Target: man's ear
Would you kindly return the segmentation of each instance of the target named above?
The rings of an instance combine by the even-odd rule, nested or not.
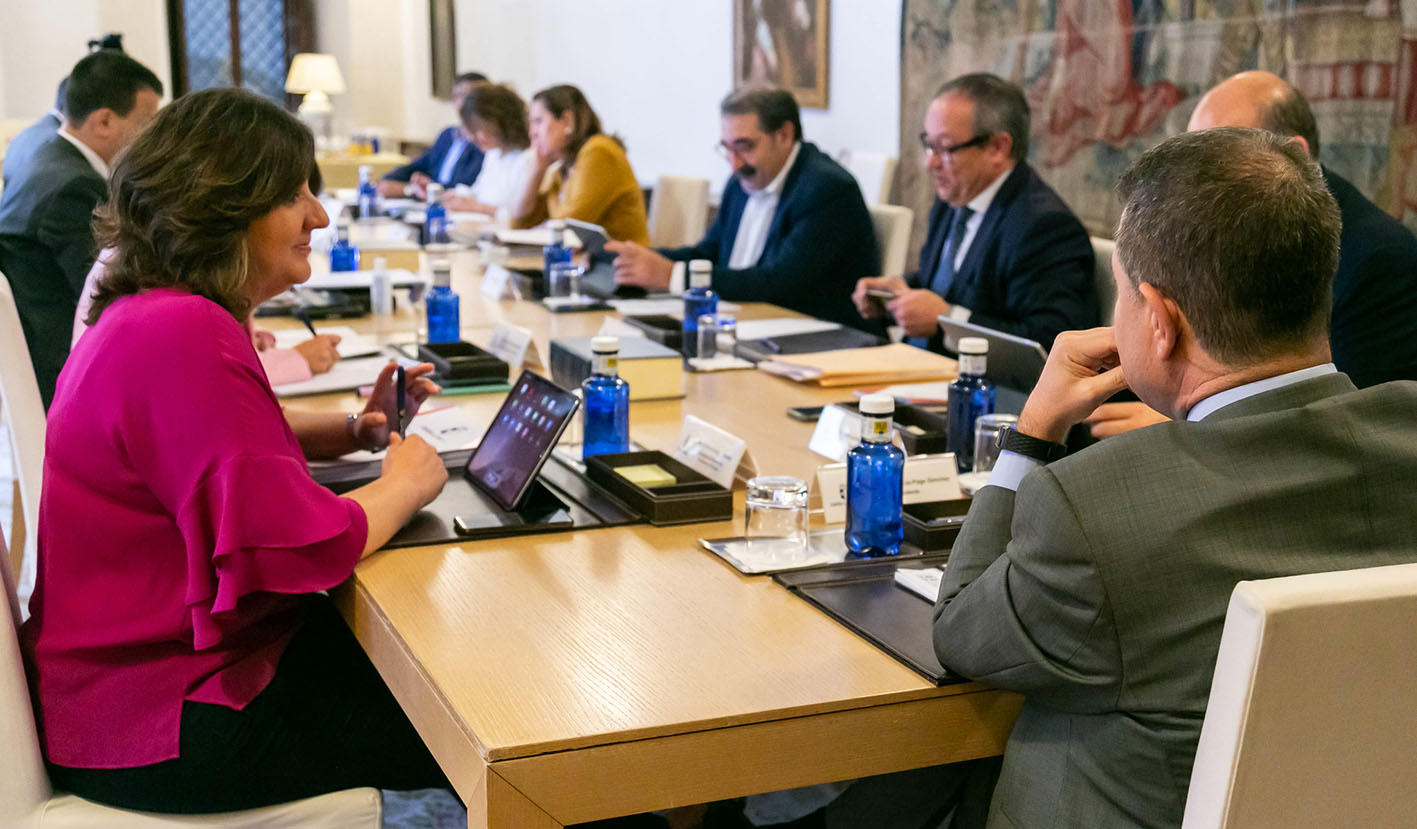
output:
[[[1168,297],[1152,284],[1143,282],[1138,286],[1151,339],[1151,346],[1157,359],[1164,362],[1170,358],[1177,348],[1180,336],[1185,327],[1184,314],[1174,300]]]
[[[1295,135],[1288,138],[1288,143],[1294,143],[1299,145],[1304,151],[1307,156],[1312,160],[1317,160],[1314,159],[1312,150],[1308,144],[1307,140],[1301,136]]]

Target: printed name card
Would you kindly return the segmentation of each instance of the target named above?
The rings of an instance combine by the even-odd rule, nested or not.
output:
[[[674,449],[670,453],[673,457],[724,487],[732,490],[736,478],[747,479],[757,474],[755,461],[747,450],[746,442],[734,435],[692,415],[686,415]]]
[[[958,476],[957,463],[953,453],[914,456],[906,459],[903,481],[903,502],[909,504],[956,499],[962,497]],[[816,477],[825,521],[829,523],[843,523],[846,519],[846,463],[835,463],[819,466]]]
[[[835,461],[841,461],[845,459],[847,451],[860,440],[860,417],[857,412],[833,404],[825,407],[819,418],[809,443],[809,450]]]
[[[531,330],[508,323],[498,323],[494,330],[488,349],[493,355],[507,363],[514,372],[524,366],[541,366]]]
[[[520,300],[520,293],[513,274],[506,268],[500,265],[490,264],[484,270],[481,283],[481,293],[489,298],[496,300],[509,299]]]

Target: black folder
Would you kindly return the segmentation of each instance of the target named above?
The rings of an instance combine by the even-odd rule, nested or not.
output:
[[[836,329],[755,340],[742,340],[735,344],[735,356],[754,362],[774,359],[783,355],[813,353],[827,351],[876,346],[886,344],[886,339],[857,329],[842,327]]]
[[[901,562],[884,560],[872,564],[785,572],[775,575],[773,579],[938,686],[967,681],[943,668],[935,656],[932,637],[932,604],[894,583],[894,572]],[[921,558],[913,557],[907,562],[912,566],[943,563],[948,556],[934,555]]]

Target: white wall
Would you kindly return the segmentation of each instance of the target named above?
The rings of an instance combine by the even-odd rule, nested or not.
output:
[[[87,41],[110,31],[123,32],[126,51],[155,72],[166,86],[170,86],[170,65],[164,0],[0,0],[0,118],[36,118],[52,107],[56,85],[87,52]]]

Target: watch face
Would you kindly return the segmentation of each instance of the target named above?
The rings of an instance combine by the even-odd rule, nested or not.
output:
[[[1010,434],[1015,431],[1013,426],[1004,426],[995,433],[994,443],[996,449],[1003,449]]]

